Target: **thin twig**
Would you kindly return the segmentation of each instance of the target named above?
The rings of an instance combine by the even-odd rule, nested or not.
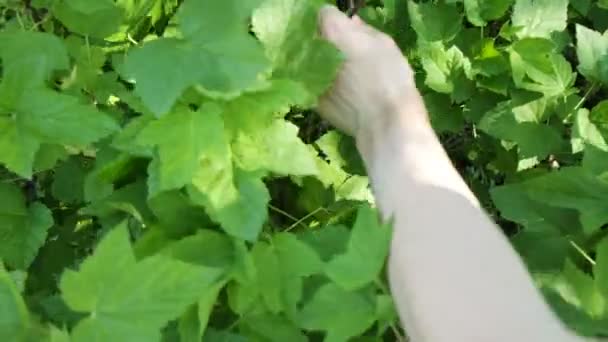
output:
[[[33,179],[29,179],[20,177],[16,177],[16,178],[5,179],[1,179],[0,182],[5,183],[10,183],[22,180],[25,181],[30,181]],[[47,171],[49,170],[40,170],[42,171],[33,172],[32,174],[32,178],[37,175]]]
[[[586,102],[588,98],[595,89],[598,84],[599,83],[595,82],[591,84],[591,85],[584,95],[574,108],[573,111],[574,112],[575,112],[582,107],[582,105]]]
[[[394,323],[395,322],[391,322],[389,325],[395,336],[399,342],[404,342],[409,341],[407,337],[401,334],[399,330]],[[386,295],[391,296],[391,294],[389,290],[379,279],[375,279],[374,282],[377,287]]]
[[[595,266],[596,264],[596,262],[577,244],[573,241],[571,240],[569,241],[575,250],[576,249],[591,265]]]
[[[19,11],[15,10],[15,16],[22,30],[25,30],[25,26],[23,22],[20,13],[19,15]]]
[[[304,222],[304,221],[313,216],[317,213],[322,210],[327,210],[323,207],[318,207],[318,208],[298,220],[293,224],[286,229],[285,232],[288,232],[296,227],[296,226],[301,225],[305,228],[307,228],[309,227],[302,223]]]
[[[127,33],[127,37],[128,41],[137,46],[138,45],[140,44],[132,37],[130,33]]]
[[[92,61],[90,46],[89,36],[87,35],[85,35],[85,41],[87,52],[88,62],[92,64],[91,59]]]
[[[290,219],[295,222],[298,222],[298,219],[290,214],[286,212],[281,209],[270,204],[268,206],[271,210],[276,212]]]

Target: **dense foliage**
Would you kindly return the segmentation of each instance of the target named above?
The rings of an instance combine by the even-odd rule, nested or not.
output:
[[[0,341],[346,341],[392,341],[403,337],[386,282],[384,269],[391,229],[378,223],[364,169],[351,139],[333,131],[310,109],[332,81],[341,62],[340,53],[318,37],[316,23],[319,0],[0,0]],[[602,0],[380,0],[368,2],[360,13],[367,21],[393,36],[413,65],[434,126],[458,169],[524,258],[550,303],[566,323],[584,335],[608,335],[608,100],[608,43],[608,1]]]

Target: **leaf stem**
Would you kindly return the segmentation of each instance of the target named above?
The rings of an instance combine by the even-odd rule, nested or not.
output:
[[[322,210],[327,210],[323,207],[318,207],[318,208],[309,213],[297,221],[286,229],[285,232],[288,232],[296,227],[296,226],[301,225],[305,228],[308,228],[303,222],[317,213]]]
[[[596,263],[589,255],[589,254],[584,251],[578,244],[571,240],[569,241],[573,248],[579,252],[591,265],[595,266],[596,264]]]
[[[585,93],[581,99],[577,104],[574,109],[574,111],[576,111],[582,107],[582,105],[586,102],[588,98],[595,89],[598,84],[597,82],[593,82],[589,88]]]
[[[33,177],[37,175],[46,171],[48,170],[39,170],[41,171],[33,172],[31,176],[32,178],[30,179],[25,178],[21,177],[17,177],[5,179],[0,179],[0,182],[3,183],[10,183],[22,180],[25,181],[30,181],[34,178]]]
[[[295,217],[279,208],[274,206],[270,204],[268,204],[268,206],[271,210],[284,216],[290,219],[295,222],[296,222],[300,221]]]
[[[90,47],[89,36],[87,35],[85,35],[85,41],[87,52],[88,62],[91,63],[91,56]]]
[[[389,325],[398,342],[404,342],[409,340],[406,336],[402,335],[397,327],[393,321]],[[386,286],[381,280],[377,278],[377,279],[374,280],[375,285],[386,295],[391,296],[391,294],[389,290]]]
[[[19,24],[22,30],[25,30],[25,26],[23,22],[20,14],[19,11],[15,10],[15,17]]]
[[[140,44],[132,37],[130,33],[127,33],[127,40],[133,44],[137,46],[138,45]]]

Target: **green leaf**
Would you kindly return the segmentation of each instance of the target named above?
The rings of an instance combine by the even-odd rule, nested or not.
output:
[[[242,327],[251,334],[257,337],[263,338],[265,341],[276,342],[290,341],[297,342],[304,342],[308,340],[304,334],[291,322],[283,317],[269,314],[259,314],[257,315],[249,315],[243,318]]]
[[[279,256],[279,260],[281,264],[282,272],[291,275],[300,277],[305,276],[309,276],[321,272],[323,268],[323,263],[320,257],[314,249],[306,243],[299,240],[294,234],[286,233],[280,233],[273,236],[273,244]]]
[[[192,181],[192,185],[188,187],[191,198],[200,204],[205,206],[209,210],[215,210],[212,208],[223,208],[238,200],[239,195],[232,163],[232,152],[227,144],[223,156],[212,156],[212,158],[206,158],[201,160],[200,166]],[[203,197],[196,195],[201,194]]]
[[[231,310],[241,316],[255,312],[265,311],[265,305],[262,301],[260,295],[260,291],[258,284],[255,280],[248,279],[247,281],[241,281],[229,284],[227,288],[228,304]]]
[[[382,294],[376,296],[376,312],[378,324],[378,335],[384,334],[385,330],[392,325],[396,325],[399,319],[393,299],[390,295],[386,294]]]
[[[487,21],[498,19],[504,15],[514,1],[512,0],[464,0],[465,10],[468,20],[476,26],[484,26]]]
[[[454,105],[449,97],[443,94],[435,93],[434,92],[423,95],[423,98],[426,105],[433,128],[437,132],[450,132],[454,133],[458,132],[463,128],[464,120],[462,109]]]
[[[212,224],[202,208],[196,205],[187,195],[180,191],[175,190],[161,193],[148,200],[148,206],[168,236],[180,238],[187,234],[194,232],[197,228],[206,227]]]
[[[54,167],[59,161],[64,160],[69,156],[66,150],[63,146],[50,144],[42,144],[38,150],[35,161],[34,160],[33,171],[36,172],[45,171],[50,169]]]
[[[111,231],[100,243],[93,254],[82,263],[78,271],[66,271],[62,277],[60,286],[64,300],[72,310],[87,312],[89,316],[77,324],[72,333],[75,341],[126,339],[133,341],[160,340],[160,328],[170,320],[175,318],[206,291],[208,292],[220,273],[217,269],[189,264],[162,256],[152,256],[136,262],[132,252],[126,227],[121,225]]]
[[[166,114],[186,89],[196,87],[208,95],[225,97],[237,95],[246,90],[260,86],[260,76],[269,69],[269,64],[260,45],[248,32],[245,19],[251,12],[251,5],[244,6],[236,0],[216,1],[204,1],[188,0],[181,5],[177,18],[183,38],[162,38],[145,43],[142,47],[131,51],[125,61],[123,72],[126,77],[136,81],[135,91],[151,111],[160,116]]]
[[[204,206],[213,220],[219,223],[226,232],[235,237],[251,241],[255,240],[260,232],[267,217],[267,205],[270,199],[269,191],[257,174],[238,170],[236,170],[234,177],[234,185],[238,191],[238,194],[226,201],[219,204],[212,201],[209,196],[193,187],[188,188],[189,195],[195,203]]]
[[[25,286],[27,279],[27,272],[23,270],[14,270],[9,272],[9,276],[10,276],[18,291],[21,293],[25,292]]]
[[[352,232],[346,253],[334,257],[327,265],[325,271],[328,277],[347,290],[352,290],[357,289],[377,280],[386,260],[390,244],[391,232],[390,227],[379,225],[377,214],[370,208],[366,206],[362,206],[358,211],[357,218],[353,227]]]
[[[35,156],[42,143],[56,144],[85,145],[96,141],[115,131],[118,127],[113,120],[89,106],[83,104],[75,97],[65,95],[42,87],[53,71],[68,68],[68,57],[66,49],[60,40],[51,35],[40,33],[23,33],[11,34],[0,33],[0,44],[3,48],[0,54],[3,64],[3,78],[0,84],[0,129],[3,133],[0,139],[0,160],[7,168],[23,177],[30,178]]]
[[[81,160],[77,158],[71,158],[60,164],[55,170],[55,175],[52,187],[53,196],[58,199],[68,203],[76,203],[84,201],[84,192],[83,190],[84,186],[85,170]]]
[[[153,156],[153,147],[139,144],[137,137],[154,119],[152,116],[142,115],[129,121],[129,123],[122,128],[122,130],[115,135],[112,142],[112,147],[118,150],[137,156],[152,158]]]
[[[133,168],[133,159],[128,155],[104,146],[96,152],[94,169],[86,175],[84,186],[84,197],[86,201],[91,202],[97,201],[109,196],[114,189],[114,183],[120,178],[125,176]]]
[[[317,290],[310,301],[304,306],[298,316],[298,323],[301,328],[308,330],[320,330],[328,332],[324,341],[330,342],[345,341],[364,332],[372,325],[375,320],[375,305],[357,292],[349,292],[332,283],[328,283]]]
[[[281,278],[279,260],[272,247],[268,244],[264,242],[258,242],[253,248],[251,253],[257,270],[257,280],[261,295],[267,309],[272,313],[279,313],[283,308],[281,294]]]
[[[279,264],[280,272],[281,294],[281,302],[287,317],[294,318],[297,313],[297,308],[303,296],[303,277],[309,277],[313,275],[321,273],[324,265],[319,256],[314,249],[305,243],[297,239],[295,235],[288,233],[279,233],[274,236],[272,241]]]
[[[546,235],[553,236],[559,231],[559,236],[577,235],[581,229],[579,221],[578,213],[574,210],[553,207],[547,204],[534,200],[528,193],[525,182],[518,183],[508,184],[492,188],[490,194],[495,205],[500,212],[503,218],[516,222],[524,226],[526,230],[538,236]]]
[[[592,145],[590,146],[586,146],[584,151],[584,155],[582,163],[583,168],[588,172],[599,177],[599,178],[603,180],[608,181],[608,151],[602,150]]]
[[[248,342],[249,339],[239,334],[233,333],[226,331],[219,331],[214,329],[210,329],[202,340],[212,342]]]
[[[562,31],[566,28],[567,22],[567,18],[568,0],[516,0],[512,16],[512,26],[519,28],[517,36],[521,38],[528,37],[539,37],[550,38],[551,33],[557,31]]]
[[[212,311],[218,299],[220,292],[226,283],[222,282],[214,286],[211,290],[207,291],[199,298],[198,303],[197,313],[198,323],[198,337],[196,341],[200,341],[200,339],[204,334],[211,318]]]
[[[316,251],[323,261],[328,261],[336,255],[346,252],[349,239],[350,236],[349,231],[344,225],[328,225],[319,230],[308,230],[298,235],[298,238],[305,242]]]
[[[563,322],[568,322],[568,326],[575,331],[582,335],[591,336],[604,336],[608,331],[605,320],[594,320],[586,314],[575,307],[568,302],[554,289],[544,289],[543,294],[547,301]]]
[[[280,119],[274,121],[268,128],[256,131],[254,136],[240,134],[233,144],[233,151],[236,161],[240,168],[250,171],[268,171],[282,176],[293,175],[315,175],[318,173],[316,163],[309,149],[298,136],[298,127],[284,120]]]
[[[570,241],[557,229],[549,224],[538,226],[534,224],[529,224],[526,228],[514,236],[511,241],[516,250],[523,258],[530,269],[536,272],[555,272],[561,269],[566,259],[571,248]]]
[[[267,129],[277,118],[289,112],[292,106],[301,107],[306,105],[307,97],[307,90],[301,83],[291,80],[280,79],[278,80],[272,80],[268,88],[253,92],[249,92],[242,95],[229,101],[222,103],[223,111],[223,116],[227,130],[234,136],[241,132],[246,134],[257,133],[258,131]]]
[[[347,173],[357,175],[365,175],[366,173],[363,161],[357,149],[355,140],[337,131],[330,131],[318,139],[315,143],[321,150],[328,160],[330,165],[344,169]]]
[[[588,79],[592,81],[601,82],[608,87],[608,33],[603,34],[580,25],[576,25],[577,50],[577,54],[579,62],[579,71]]]
[[[150,122],[146,127],[142,129],[137,138],[138,143],[145,146],[156,146],[158,156],[150,166],[149,172],[151,173],[149,184],[150,196],[154,196],[160,192],[180,188],[191,182],[200,165],[200,158],[221,154],[224,150],[226,142],[224,135],[224,128],[219,107],[212,105],[205,105],[195,113],[187,108],[179,108],[160,119]]]
[[[27,308],[19,292],[15,286],[11,278],[4,268],[0,261],[0,306],[3,310],[0,310],[0,339],[3,341],[24,341],[29,334],[30,330],[30,320]]]
[[[303,293],[303,277],[307,277],[321,273],[323,266],[322,262],[316,252],[309,246],[303,242],[298,240],[295,235],[288,233],[280,233],[273,236],[271,243],[258,242],[250,253],[255,265],[255,274],[249,279],[240,279],[238,287],[234,285],[229,287],[229,300],[234,311],[249,315],[253,313],[253,307],[257,296],[261,296],[264,311],[277,313],[284,312],[291,320],[296,316],[297,308]]]
[[[21,132],[16,123],[13,119],[0,117],[0,131],[4,133],[0,137],[0,161],[8,169],[25,178],[30,178],[32,174],[32,170],[36,153],[40,147],[40,143],[31,135],[27,132]]]
[[[108,0],[99,0],[92,3],[86,0],[62,0],[54,2],[52,11],[56,18],[58,19],[70,30],[83,35],[98,38],[104,38],[117,31],[123,19],[123,11],[114,1]]]
[[[603,295],[606,302],[604,304],[608,304],[608,244],[608,239],[605,238],[598,246],[597,249],[596,263],[593,269],[594,274],[596,283],[599,290]]]
[[[596,105],[592,110],[590,116],[590,120],[599,128],[603,135],[608,134],[608,101],[602,101]]]
[[[585,16],[588,14],[591,7],[591,0],[570,0],[570,3],[572,7],[576,9],[579,13]]]
[[[167,246],[161,253],[176,259],[189,263],[213,268],[228,269],[235,263],[235,253],[232,241],[229,237],[221,233],[209,230],[199,230],[196,234],[188,236]]]
[[[462,28],[462,17],[456,6],[443,3],[416,3],[411,0],[408,0],[408,9],[412,27],[416,32],[419,39],[427,42],[442,41],[446,42],[454,39]]]
[[[551,127],[543,124],[529,121],[525,121],[517,122],[523,118],[518,118],[515,111],[517,107],[513,108],[509,103],[502,103],[486,114],[479,123],[479,129],[499,139],[516,142],[518,145],[520,158],[529,158],[533,157],[542,158],[546,157],[550,153],[559,150],[563,143],[562,139],[558,131]]]
[[[179,319],[177,328],[179,333],[179,337],[180,341],[187,342],[191,342],[200,341],[199,330],[199,324],[197,314],[196,306],[191,306]]]
[[[575,293],[578,301],[577,306],[592,317],[599,317],[603,311],[604,299],[596,286],[593,278],[589,275],[585,273],[570,261],[565,262],[563,274]]]
[[[598,128],[589,120],[589,110],[582,108],[577,111],[574,120],[574,124],[572,128],[572,139],[573,153],[577,153],[582,151],[585,149],[585,145],[592,145],[604,151],[608,151],[608,145]]]
[[[77,98],[61,94],[48,90],[40,90],[31,91],[27,97],[22,97],[16,104],[14,108],[17,118],[17,125],[22,129],[26,130],[38,138],[42,142],[82,146],[89,144],[109,135],[118,129],[116,122],[107,115],[88,105],[81,103]]]
[[[61,39],[48,33],[30,32],[0,32],[0,44],[3,48],[0,51],[0,58],[3,63],[3,71],[4,85],[14,82],[15,88],[7,87],[4,88],[0,86],[0,111],[2,111],[3,103],[10,100],[11,95],[17,95],[22,88],[40,85],[49,78],[52,72],[56,70],[63,70],[68,68],[69,62],[67,51]]]
[[[74,68],[76,72],[70,80],[64,85],[64,89],[68,89],[81,87],[87,89],[95,89],[101,86],[97,83],[101,78],[98,76],[102,73],[102,69],[107,59],[106,53],[103,48],[95,46],[91,46],[90,41],[87,45],[87,40],[73,35],[64,40],[70,56],[74,61]]]
[[[566,95],[570,88],[575,82],[576,76],[573,72],[571,66],[563,56],[555,53],[555,49],[554,45],[551,41],[540,38],[525,38],[513,44],[510,53],[510,59],[513,72],[513,79],[516,85],[520,88],[543,93],[548,97],[560,95]]]
[[[60,330],[54,326],[50,326],[50,342],[69,342],[71,341],[70,336],[68,332],[64,330]]]
[[[580,215],[580,221],[584,229],[586,234],[591,234],[599,229],[603,225],[608,222],[608,184],[601,181],[581,167],[565,167],[558,171],[551,172],[545,175],[527,180],[521,183],[529,197],[534,200],[544,204],[561,208],[567,208],[579,211]]]
[[[59,93],[46,89],[32,89],[27,94],[14,99],[7,110],[14,112],[14,117],[8,118],[0,118],[0,126],[7,134],[5,139],[0,140],[0,151],[8,151],[0,154],[0,161],[4,162],[8,168],[20,175],[27,178],[31,175],[35,154],[39,148],[41,143],[60,144],[82,146],[95,142],[117,130],[118,126],[115,121],[105,114],[90,106],[82,104],[77,98]],[[17,150],[10,146],[10,141],[6,138],[19,142]]]
[[[38,201],[26,208],[25,199],[20,189],[14,185],[0,182],[0,259],[2,259],[11,267],[24,270],[28,268],[37,254],[39,249],[45,242],[48,230],[53,224],[53,219],[50,210]]]
[[[470,81],[473,77],[470,60],[465,57],[461,50],[456,46],[446,49],[442,43],[437,42],[428,44],[424,43],[420,43],[419,52],[421,58],[421,62],[426,74],[425,84],[430,88],[436,92],[449,94],[454,102],[461,102],[468,99],[473,94],[473,83]]]
[[[146,187],[144,181],[142,180],[128,184],[115,191],[110,193],[107,197],[97,200],[89,206],[82,208],[81,213],[96,216],[102,220],[102,224],[109,223],[109,227],[113,226],[122,220],[128,217],[134,218],[141,223],[152,221],[152,214],[146,205]]]
[[[302,103],[311,106],[316,104],[317,98],[325,92],[331,85],[343,59],[334,46],[326,41],[319,38],[318,31],[318,10],[323,1],[289,0],[266,0],[254,13],[252,20],[253,30],[265,47],[267,55],[275,67],[273,74],[274,78],[288,79],[300,83],[307,91],[300,94]]]

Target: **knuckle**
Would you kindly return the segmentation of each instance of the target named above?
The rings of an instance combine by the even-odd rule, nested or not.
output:
[[[387,47],[391,47],[391,48],[396,46],[396,44],[392,37],[385,33],[381,32],[379,32],[378,35],[378,40],[382,45]]]

